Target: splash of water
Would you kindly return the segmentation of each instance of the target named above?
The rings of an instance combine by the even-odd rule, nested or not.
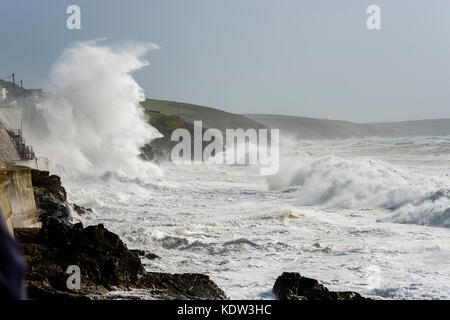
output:
[[[54,165],[78,172],[101,175],[106,172],[114,172],[132,177],[142,177],[159,173],[157,167],[139,159],[140,147],[150,140],[160,136],[159,132],[148,124],[138,103],[145,98],[143,90],[132,77],[131,73],[148,65],[142,58],[150,49],[156,49],[157,45],[147,44],[130,45],[125,48],[114,48],[94,42],[78,42],[66,49],[58,59],[51,70],[48,86],[49,95],[37,107],[37,113],[27,119],[29,139],[41,156],[47,157]]]
[[[281,166],[282,169],[278,175],[266,178],[271,189],[297,188],[297,204],[308,206],[319,206],[329,209],[336,209],[369,208],[378,207],[391,210],[392,214],[387,220],[404,223],[412,223],[437,226],[450,227],[450,192],[448,176],[434,177],[412,172],[406,168],[396,166],[382,161],[362,158],[346,159],[334,156],[310,157],[306,156],[285,159]]]

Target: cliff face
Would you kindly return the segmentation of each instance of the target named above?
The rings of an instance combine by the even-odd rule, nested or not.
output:
[[[151,99],[140,102],[149,119],[150,124],[158,130],[164,137],[155,139],[141,149],[143,158],[152,161],[170,161],[173,148],[179,141],[171,141],[171,136],[173,131],[179,128],[185,129],[189,131],[192,137],[194,137],[194,121],[202,121],[202,133],[211,128],[220,130],[224,135],[226,129],[265,129],[267,127],[242,115],[229,113],[221,110],[189,104]],[[210,142],[202,142],[202,151]],[[191,138],[191,151],[195,142]]]
[[[172,141],[171,138],[172,133],[177,129],[185,129],[189,131],[192,137],[194,136],[194,126],[192,123],[188,122],[177,116],[172,115],[170,116],[165,115],[158,112],[146,111],[150,118],[149,122],[154,127],[163,135],[163,137],[155,139],[141,148],[142,156],[144,159],[152,161],[170,161],[172,149],[180,142],[176,141]],[[193,151],[194,141],[192,138],[191,145]],[[203,149],[207,144],[203,143]]]

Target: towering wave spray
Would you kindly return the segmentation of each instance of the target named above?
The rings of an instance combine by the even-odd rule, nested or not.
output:
[[[39,113],[26,121],[30,135],[28,138],[40,154],[49,158],[53,164],[81,172],[102,174],[108,171],[135,177],[155,173],[157,167],[139,160],[140,147],[150,140],[160,136],[159,132],[148,124],[138,103],[145,98],[143,90],[129,74],[148,65],[142,58],[149,50],[157,48],[154,44],[131,45],[124,48],[114,48],[94,42],[78,42],[65,50],[53,66],[50,75],[48,88],[50,95],[37,108]]]

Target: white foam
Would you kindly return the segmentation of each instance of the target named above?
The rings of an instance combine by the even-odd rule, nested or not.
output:
[[[353,290],[375,298],[427,298],[449,297],[450,280],[450,247],[448,243],[450,229],[376,221],[387,213],[384,209],[323,209],[298,205],[298,187],[289,192],[269,191],[263,187],[265,178],[256,176],[244,167],[227,167],[217,170],[208,166],[192,166],[180,167],[162,163],[165,173],[164,179],[150,184],[140,184],[130,181],[96,179],[68,181],[67,190],[73,201],[83,203],[83,199],[97,199],[105,205],[94,209],[94,213],[81,218],[85,224],[104,223],[107,228],[119,234],[129,247],[149,251],[161,257],[145,264],[148,271],[180,273],[191,272],[208,274],[233,299],[262,299],[273,298],[270,292],[276,278],[284,271],[296,271],[306,276],[317,278],[332,290]],[[373,285],[370,270],[380,268],[380,281]],[[219,179],[225,171],[227,179]]]
[[[379,207],[393,210],[393,217],[394,221],[450,227],[450,180],[448,176],[432,176],[420,173],[382,161],[368,158],[358,158],[346,159],[334,156],[313,157],[309,156],[300,156],[286,159],[278,175],[268,178],[269,186],[273,189],[280,189],[292,187],[298,188],[297,195],[297,201],[298,205],[315,206],[321,206],[327,209],[370,208]]]
[[[132,77],[131,73],[148,65],[141,57],[156,45],[150,44],[136,44],[121,48],[102,45],[98,42],[78,42],[67,48],[57,60],[51,71],[48,83],[49,96],[38,104],[38,112],[25,118],[27,141],[34,146],[38,154],[49,158],[55,167],[64,167],[66,173],[74,171],[90,174],[102,174],[107,171],[114,171],[121,175],[127,175],[141,178],[159,173],[157,167],[144,162],[138,159],[141,145],[161,135],[147,123],[139,104],[145,97],[143,90]]]

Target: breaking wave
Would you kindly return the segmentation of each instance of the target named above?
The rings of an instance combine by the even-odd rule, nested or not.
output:
[[[299,205],[312,206],[321,206],[327,209],[342,209],[378,207],[388,209],[393,213],[389,218],[396,222],[450,227],[450,180],[448,174],[431,176],[387,163],[383,161],[361,158],[351,160],[333,156],[323,157],[301,157],[289,160],[282,166],[283,170],[276,176],[268,178],[269,186],[273,189],[297,188],[296,200]]]
[[[48,86],[49,95],[37,106],[37,112],[27,119],[26,123],[29,141],[34,145],[41,156],[49,157],[53,166],[62,166],[78,172],[101,175],[105,172],[117,172],[121,176],[125,175],[135,177],[155,174],[159,171],[156,166],[144,162],[139,159],[140,147],[150,140],[160,136],[157,130],[148,124],[139,105],[145,98],[144,91],[132,77],[131,73],[148,65],[142,58],[150,49],[156,48],[156,45],[145,43],[120,48],[103,45],[93,41],[75,43],[65,50],[55,63],[50,74]]]

